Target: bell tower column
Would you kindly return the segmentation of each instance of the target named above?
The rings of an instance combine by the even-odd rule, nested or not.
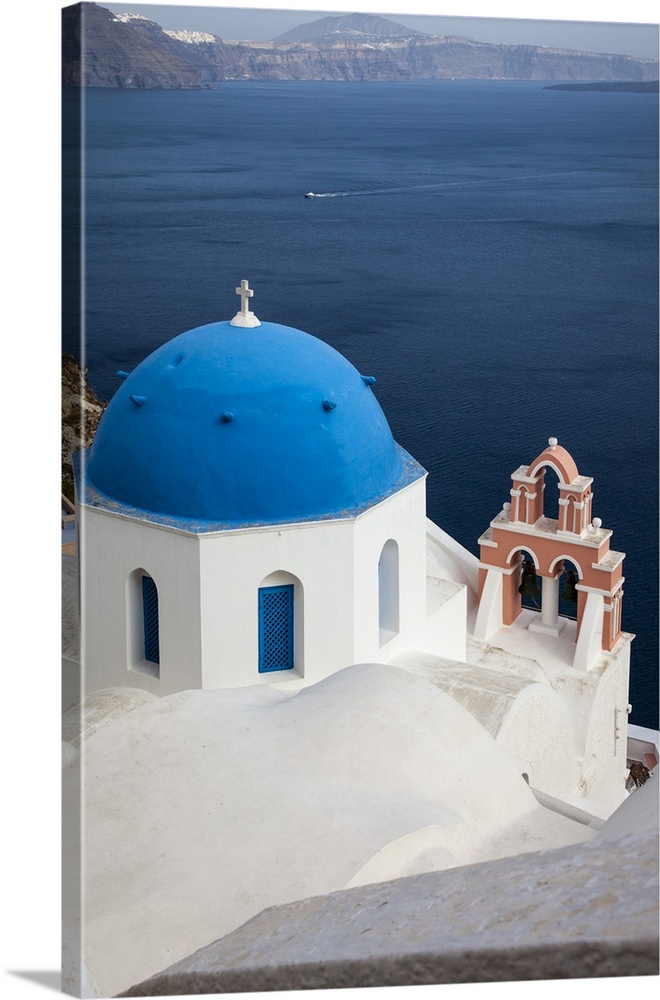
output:
[[[557,629],[558,623],[558,612],[559,582],[558,577],[544,576],[542,579],[542,598],[541,621],[546,628]]]
[[[552,576],[542,576],[542,582],[541,613],[540,618],[529,625],[529,630],[545,634],[558,636],[566,623],[565,619],[560,619],[558,611],[559,603],[559,574]]]

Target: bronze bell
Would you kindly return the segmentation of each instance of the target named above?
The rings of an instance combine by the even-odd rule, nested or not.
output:
[[[541,593],[533,563],[529,560],[526,560],[524,568],[522,582],[517,591],[523,596],[534,598]]]
[[[561,594],[561,598],[565,601],[573,603],[577,603],[577,593],[576,586],[578,579],[576,572],[570,569],[567,574]]]

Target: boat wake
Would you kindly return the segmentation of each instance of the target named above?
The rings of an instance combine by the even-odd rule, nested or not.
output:
[[[477,179],[437,182],[432,184],[364,190],[325,192],[321,193],[307,192],[304,197],[312,199],[347,197],[360,197],[404,193],[415,191],[438,191],[451,188],[510,183],[520,184],[521,182],[532,181],[554,177],[565,177],[581,171],[561,171],[549,173],[542,173],[521,177],[514,175],[506,177],[481,178]]]
[[[343,191],[316,193],[310,192],[305,194],[305,198],[313,198],[317,199],[322,198],[355,197],[396,193],[403,193],[412,190],[420,189],[416,187],[402,187],[400,188],[380,189],[356,191]],[[438,185],[431,185],[432,188]]]

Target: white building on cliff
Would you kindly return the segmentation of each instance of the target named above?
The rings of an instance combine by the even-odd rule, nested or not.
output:
[[[517,469],[504,507],[481,538],[479,560],[425,517],[425,470],[396,443],[366,375],[326,344],[299,330],[260,321],[248,307],[252,291],[241,283],[241,309],[231,321],[200,326],[164,344],[128,374],[106,410],[90,452],[78,457],[77,494],[83,696],[82,733],[70,739],[83,773],[95,774],[85,796],[89,831],[83,876],[86,922],[80,953],[101,990],[117,992],[229,931],[267,905],[373,881],[582,839],[625,798],[630,635],[621,630],[622,562],[592,509],[591,478],[580,476],[571,455],[553,439],[529,465]],[[211,877],[222,880],[212,919],[188,912],[191,883]],[[161,902],[162,921],[148,931],[150,872],[153,884],[168,883],[172,912]],[[543,495],[548,467],[558,476],[560,521],[544,516]],[[576,618],[563,618],[556,610],[570,570]],[[293,867],[279,882],[269,861],[254,862],[281,849]],[[543,584],[541,611],[522,607],[519,589]],[[193,819],[198,833],[177,862],[177,836]],[[293,825],[315,849],[285,847]],[[217,828],[209,803],[236,803]],[[342,823],[319,852],[333,806]],[[186,806],[179,816],[171,804],[185,789]],[[245,890],[245,869],[256,872],[254,890]],[[240,746],[240,775],[228,756]],[[173,842],[155,850],[171,826]],[[270,830],[261,848],[255,831]],[[85,711],[94,719],[85,739]],[[213,745],[214,758],[195,756]],[[207,734],[193,754],[197,732]],[[181,912],[189,922],[181,937]]]
[[[374,377],[361,374],[333,348],[301,331],[261,321],[248,308],[250,291],[243,282],[241,308],[233,320],[192,330],[163,345],[128,375],[108,407],[80,476],[80,552],[83,586],[82,643],[86,690],[130,686],[161,696],[188,689],[245,687],[255,684],[311,685],[356,662],[401,662],[424,673],[470,708],[481,723],[500,704],[498,738],[508,744],[529,781],[552,794],[578,794],[614,805],[623,799],[630,636],[621,631],[622,554],[609,551],[610,534],[592,514],[591,478],[581,477],[570,455],[554,439],[533,463],[514,472],[513,499],[481,539],[481,563],[425,518],[425,470],[396,443],[371,387]],[[523,610],[519,590],[524,553],[531,554],[543,583],[542,611]],[[567,560],[576,568],[577,622],[558,617],[559,580]],[[558,476],[562,525],[543,516],[544,474],[549,466]]]

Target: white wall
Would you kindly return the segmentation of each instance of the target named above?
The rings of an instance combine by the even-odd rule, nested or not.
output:
[[[80,546],[84,563],[84,640],[89,689],[129,685],[161,695],[193,688],[233,687],[288,682],[314,683],[354,662],[387,662],[400,652],[414,647],[463,661],[465,653],[465,587],[448,581],[442,584],[449,591],[428,603],[426,567],[425,479],[421,479],[354,518],[236,530],[197,535],[84,507]],[[294,669],[259,674],[258,588],[283,584],[294,585]],[[142,661],[142,608],[138,569],[153,577],[159,592],[160,668]],[[390,580],[389,623],[393,627],[384,635],[379,612],[379,561],[387,543],[397,548],[399,583]],[[398,609],[391,607],[398,586]]]
[[[353,521],[328,521],[209,535],[200,538],[200,574],[201,578],[203,687],[230,687],[286,681],[298,676],[311,684],[352,662],[353,592],[351,574]],[[261,586],[273,586],[281,583],[294,583],[294,628],[296,632],[294,670],[260,674],[258,670],[258,591]]]
[[[355,596],[355,641],[353,662],[386,662],[396,649],[406,648],[412,636],[419,631],[426,619],[426,556],[425,479],[420,479],[358,517],[355,522],[353,562],[353,585]],[[383,645],[381,644],[379,607],[378,566],[384,546],[388,540],[393,540],[398,544],[399,580],[399,634]]]
[[[80,507],[79,546],[81,561],[81,658],[84,668],[83,691],[116,686],[131,686],[163,696],[183,689],[201,686],[200,657],[198,541],[196,537],[140,521],[135,521]],[[131,632],[130,599],[131,573],[140,568],[154,580],[158,589],[159,607],[160,663],[158,668],[143,661],[139,655],[140,638]],[[139,629],[141,624],[138,618],[133,624]]]
[[[388,659],[379,631],[379,562],[384,545],[391,539],[398,544],[399,580],[399,634],[392,642],[404,645],[426,620],[425,486],[422,479],[353,519],[254,529],[202,537],[201,544],[203,687],[220,687],[279,682],[300,678],[311,684],[353,663]],[[297,631],[294,671],[258,674],[258,629],[257,598],[259,586],[289,582],[295,584],[294,627]]]
[[[614,807],[618,806],[626,796],[624,790],[626,767],[629,675],[630,659],[630,636],[625,633],[611,654],[605,654],[607,664],[599,681],[590,712],[585,745],[580,794],[587,798],[602,802]]]
[[[461,663],[466,662],[467,652],[467,605],[469,588],[465,585],[448,581],[439,581],[429,580],[428,585],[428,617],[420,634],[411,638],[411,646],[446,659],[455,660]]]
[[[498,743],[518,768],[521,774],[526,773],[531,786],[555,796],[564,793],[574,793],[576,789],[577,773],[576,749],[571,721],[562,701],[555,691],[547,685],[533,684],[526,688],[519,694],[505,718],[496,738]]]

